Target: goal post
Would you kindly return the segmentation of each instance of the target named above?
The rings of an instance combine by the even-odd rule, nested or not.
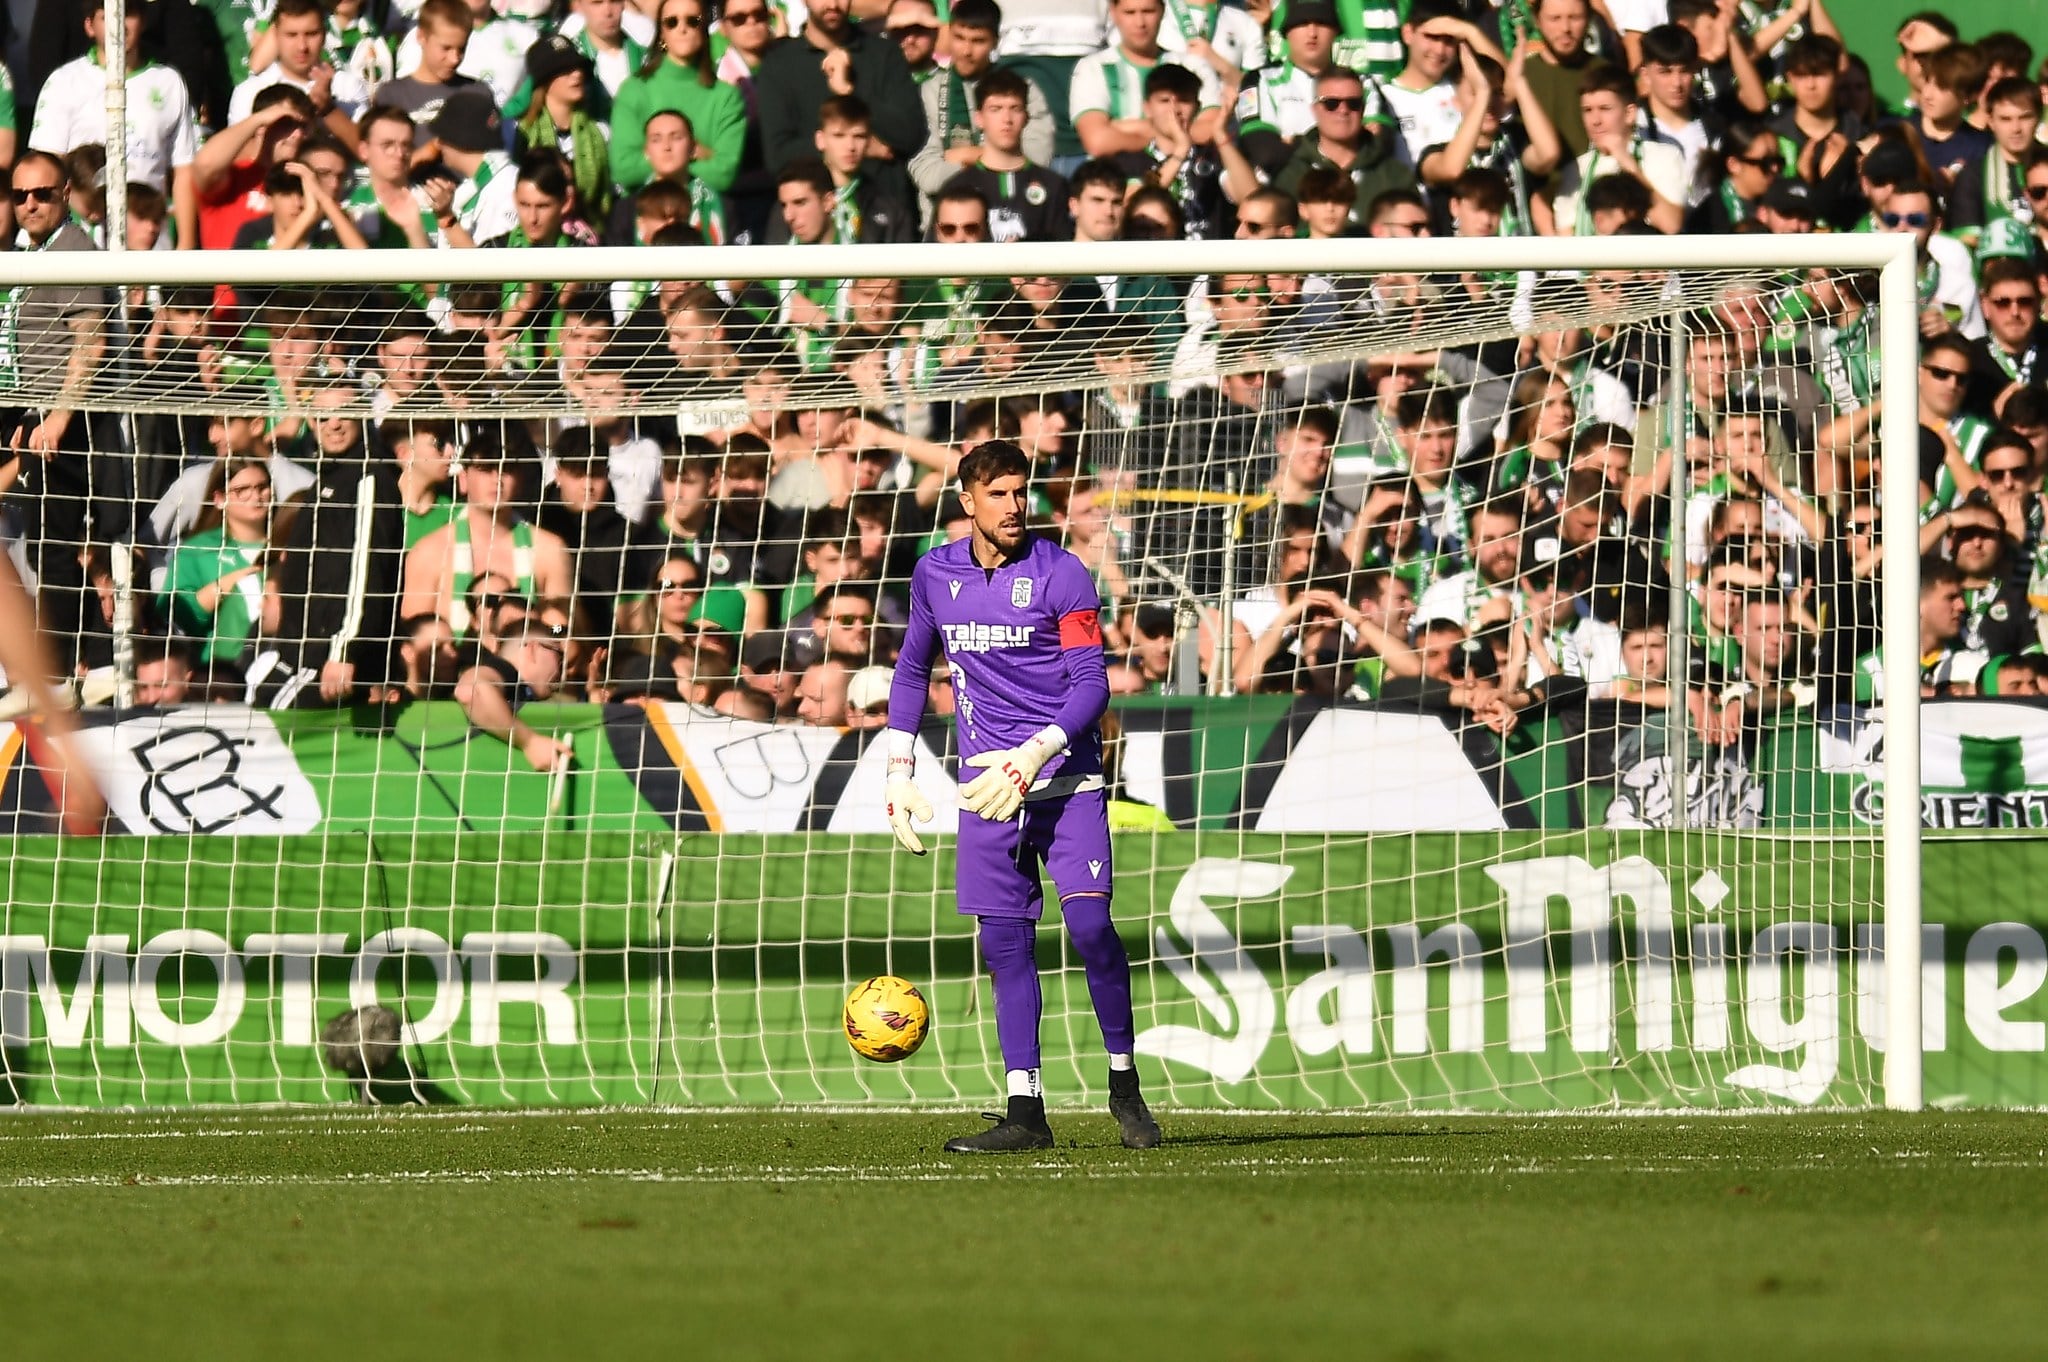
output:
[[[620,417],[666,447],[668,468],[762,412],[776,531],[750,541],[671,534],[644,561],[657,567],[688,536],[700,583],[725,585],[711,556],[740,557],[730,617],[694,608],[688,628],[827,638],[835,625],[792,610],[831,522],[851,555],[861,488],[804,444],[813,412],[858,409],[895,496],[948,471],[976,406],[1078,394],[1046,530],[1079,537],[1077,507],[1099,513],[1128,613],[1132,685],[1115,718],[1140,829],[1119,837],[1119,914],[1140,977],[1145,1062],[1165,1068],[1172,1101],[1227,1106],[1736,1106],[1785,1098],[1918,1109],[1923,1103],[1918,304],[1913,238],[1904,234],[0,256],[0,283],[132,291],[137,318],[91,388],[34,387],[17,404],[191,421],[242,414],[277,426],[321,412],[223,333],[210,377],[144,361],[140,317],[205,290],[242,335],[269,324],[266,299],[350,364],[330,411],[387,425],[449,423],[464,462],[490,464],[520,426],[546,463],[563,431]],[[0,924],[5,1093],[24,1101],[332,1100],[339,1081],[309,1052],[307,1027],[367,1001],[396,1001],[416,1067],[459,1101],[965,1102],[1001,1077],[991,1019],[941,861],[900,861],[863,800],[880,792],[850,662],[822,723],[686,699],[531,710],[573,754],[542,773],[445,697],[353,717],[215,693],[226,728],[166,709],[87,715],[95,765],[138,789],[114,792],[116,834],[220,838],[191,854],[55,842],[13,853]],[[1289,586],[1275,438],[1332,408],[1361,497],[1401,480],[1388,472],[1398,393],[1454,407],[1460,458],[1471,444],[1506,455],[1509,431],[1538,431],[1551,403],[1532,371],[1578,403],[1576,431],[1619,400],[1553,339],[1603,328],[1641,338],[1630,380],[1642,419],[1668,423],[1623,481],[1667,484],[1654,494],[1616,493],[1668,558],[1633,593],[1659,592],[1673,649],[1690,648],[1709,533],[1687,453],[1711,412],[1694,409],[1693,356],[1732,341],[1697,328],[1733,287],[1769,308],[1801,293],[1807,270],[1874,276],[1870,443],[1882,485],[1832,488],[1839,514],[1860,494],[1882,520],[1877,617],[1860,623],[1882,646],[1882,756],[1804,725],[1781,823],[1735,807],[1768,779],[1724,774],[1698,725],[1689,670],[1671,691],[1667,746],[1644,749],[1666,813],[1591,814],[1583,728],[1374,708],[1357,724],[1312,690],[1234,695],[1258,665],[1312,667],[1305,629],[1259,645],[1289,591],[1321,590],[1308,568]],[[853,337],[851,281],[961,284],[1020,297],[1012,281],[1055,280],[1113,300],[1102,309],[1014,309],[1030,358],[953,344],[934,302],[921,339]],[[188,892],[235,899],[239,873],[286,897],[291,868],[327,857],[353,886],[348,901],[302,905],[321,922],[282,946],[284,925],[237,937],[225,903],[91,903],[95,869],[122,867],[110,882],[171,892],[145,866],[180,861],[218,878]],[[837,1003],[852,982],[883,969],[931,982],[933,1042],[899,1068],[863,1066],[836,1036]],[[392,628],[435,602],[407,573],[346,564],[313,579],[336,648],[294,655],[315,693],[368,621]],[[1048,1062],[1069,1094],[1095,1074],[1077,963],[1046,938]],[[184,772],[219,773],[220,752],[290,763],[304,817],[276,820],[186,789]],[[354,365],[388,334],[388,295],[421,303],[431,374],[386,403]],[[168,590],[169,546],[115,557],[110,624],[117,688],[133,683],[131,620]],[[620,302],[603,366],[617,384],[561,382],[567,286]],[[1466,518],[1457,553],[1477,554],[1472,517],[1496,500],[1561,509],[1568,471],[1538,456],[1470,507],[1423,499],[1424,516]],[[1223,308],[1229,277],[1294,280],[1289,325],[1189,324],[1190,292]],[[1219,394],[1240,375],[1272,384],[1244,407],[1260,462],[1239,464],[1218,437],[1221,397],[1142,402],[1177,387]],[[1870,1044],[1836,1082],[1775,1057],[1848,1040],[1801,1011],[1828,977],[1830,1015]],[[719,359],[684,353],[705,340],[678,321],[663,285],[711,285],[725,317]],[[1387,357],[1503,346],[1513,365],[1480,378],[1443,362],[1379,390]],[[517,335],[463,338],[463,289],[533,314]],[[563,656],[619,655],[624,628],[571,610]],[[920,775],[952,819],[944,722],[923,734]],[[370,915],[395,832],[428,857]],[[41,831],[28,761],[10,749],[10,806],[22,831]],[[1534,634],[1505,645],[1502,680],[1557,673]],[[658,640],[661,582],[613,579]],[[1753,875],[1758,904],[1715,922],[1715,885]],[[1316,530],[1325,548],[1386,544],[1335,511]],[[193,1059],[237,990],[224,1058]],[[1430,303],[1386,302],[1375,280],[1423,280]],[[1883,806],[1864,823],[1829,821],[1852,798]],[[899,586],[902,544],[863,583]],[[759,354],[784,365],[779,389],[752,383]],[[1346,623],[1336,649],[1348,669],[1367,626]],[[1331,733],[1370,733],[1370,746],[1317,748]],[[1521,568],[1508,633],[1528,630]],[[806,330],[818,343],[778,350],[773,333]],[[1166,638],[1157,676],[1145,671],[1146,640]],[[942,413],[922,436],[896,414]],[[471,581],[492,569],[475,555],[454,569]],[[1370,435],[1349,442],[1354,414],[1371,411]]]

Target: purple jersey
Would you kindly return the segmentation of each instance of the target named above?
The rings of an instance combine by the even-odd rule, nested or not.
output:
[[[1039,776],[1101,777],[1099,721],[1108,704],[1108,688],[1098,616],[1099,594],[1082,561],[1047,539],[1033,535],[1021,555],[990,572],[973,562],[971,537],[932,550],[917,563],[912,576],[910,618],[890,697],[889,726],[901,732],[915,732],[925,704],[934,649],[943,648],[954,688],[961,757],[1017,747],[1054,722],[1069,734],[1069,748],[1046,764]]]

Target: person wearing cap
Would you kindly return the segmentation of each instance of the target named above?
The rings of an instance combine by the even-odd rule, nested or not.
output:
[[[448,525],[423,537],[406,555],[399,615],[404,616],[433,612],[446,617],[459,638],[468,635],[472,625],[467,600],[472,582],[491,572],[512,583],[517,594],[540,605],[565,609],[574,596],[573,566],[561,537],[530,523],[519,511],[528,489],[538,491],[534,461],[511,456],[489,428],[466,446],[458,480],[464,503],[461,513]]]
[[[608,131],[594,97],[603,90],[594,83],[589,59],[568,39],[556,33],[536,42],[525,55],[531,91],[530,103],[516,115],[515,150],[522,153],[534,148],[549,147],[563,156],[572,167],[578,217],[599,226],[609,219],[612,195]]]
[[[796,665],[791,654],[789,636],[781,630],[768,630],[744,638],[740,655],[740,677],[742,684],[755,690],[768,700],[773,718],[793,718],[798,704],[797,692],[802,668]]]
[[[870,665],[856,669],[847,680],[847,726],[857,731],[872,731],[887,727],[887,707],[894,674],[890,666]]]
[[[1239,125],[1238,142],[1248,160],[1270,174],[1285,164],[1293,141],[1314,129],[1315,80],[1335,64],[1332,51],[1339,30],[1336,9],[1325,0],[1300,0],[1288,6],[1281,25],[1284,36],[1284,57],[1261,67],[1241,88],[1234,112]],[[1376,100],[1368,104],[1366,117],[1384,120],[1389,116]]]
[[[1821,220],[1817,199],[1811,187],[1804,180],[1780,178],[1772,182],[1756,205],[1755,219],[1773,234],[1802,234],[1814,232]]]
[[[428,181],[428,192],[438,227],[452,246],[468,247],[509,234],[518,224],[515,190],[517,171],[503,144],[502,120],[488,90],[477,84],[456,90],[443,101],[429,128],[440,149],[442,164],[458,179],[451,188],[442,176]]]

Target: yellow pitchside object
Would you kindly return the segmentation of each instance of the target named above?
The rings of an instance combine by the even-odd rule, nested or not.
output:
[[[845,1003],[843,1021],[849,1043],[856,1053],[871,1061],[893,1063],[911,1056],[924,1042],[930,1025],[930,1009],[924,996],[911,982],[897,976],[874,976],[855,987]]]

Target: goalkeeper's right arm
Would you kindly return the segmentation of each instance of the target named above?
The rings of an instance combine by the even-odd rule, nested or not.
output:
[[[931,610],[920,588],[920,573],[913,571],[910,617],[893,676],[888,709],[888,761],[886,789],[886,809],[893,834],[901,846],[921,857],[927,850],[912,823],[929,823],[933,817],[932,805],[914,783],[916,740],[928,697],[931,663],[937,645],[937,631]]]

